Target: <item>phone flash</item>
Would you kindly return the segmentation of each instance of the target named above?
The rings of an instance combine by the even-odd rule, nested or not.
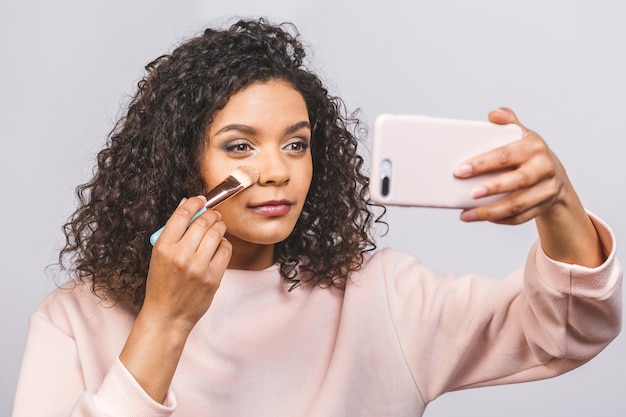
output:
[[[391,160],[386,159],[381,161],[380,168],[381,191],[381,195],[385,197],[389,195],[390,191],[391,175],[392,171]]]

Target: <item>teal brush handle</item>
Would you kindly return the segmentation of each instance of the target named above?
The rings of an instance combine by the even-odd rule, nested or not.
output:
[[[150,243],[154,246],[165,227],[165,225],[151,235],[150,239]],[[189,223],[189,225],[199,216],[207,210],[206,207],[202,207],[192,218]]]
[[[192,218],[189,223],[190,224],[199,216],[207,210],[207,208],[213,208],[222,202],[238,193],[250,185],[258,179],[258,173],[257,171],[255,180],[247,182],[246,185],[242,184],[238,179],[232,176],[227,177],[224,181],[211,190],[206,196],[206,202],[203,208],[200,209]],[[150,240],[151,244],[154,246],[165,226],[163,227],[151,235]]]

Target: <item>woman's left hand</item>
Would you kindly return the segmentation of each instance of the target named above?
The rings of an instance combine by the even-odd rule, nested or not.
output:
[[[523,131],[521,139],[469,159],[459,165],[455,174],[459,178],[468,178],[491,172],[506,170],[501,174],[487,179],[473,190],[474,198],[509,192],[507,196],[493,203],[465,210],[460,214],[463,221],[488,221],[501,224],[519,224],[535,219],[542,246],[547,255],[559,261],[593,267],[602,263],[605,258],[605,252],[601,245],[595,228],[578,197],[569,179],[563,166],[541,137],[521,124],[511,109],[503,108],[489,112],[489,121],[499,124],[517,124]]]
[[[517,124],[523,132],[521,139],[472,158],[460,164],[455,174],[458,178],[467,178],[495,171],[508,170],[502,174],[491,178],[473,189],[473,197],[478,198],[501,193],[510,194],[495,203],[463,211],[460,218],[465,221],[479,221],[484,220],[502,224],[519,224],[530,220],[550,210],[556,205],[562,202],[571,186],[563,167],[546,143],[538,134],[528,129],[519,122],[515,114],[509,109],[503,108],[489,112],[489,121],[499,124]]]

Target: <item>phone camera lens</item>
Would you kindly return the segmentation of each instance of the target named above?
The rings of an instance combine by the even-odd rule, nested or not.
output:
[[[383,196],[387,196],[389,193],[389,177],[386,176],[382,178],[382,186],[381,193]]]
[[[389,195],[390,191],[390,186],[391,170],[392,172],[391,165],[391,160],[386,159],[381,162],[380,168],[381,182],[381,194],[385,197]]]

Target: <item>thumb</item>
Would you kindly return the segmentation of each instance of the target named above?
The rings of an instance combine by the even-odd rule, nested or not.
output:
[[[518,119],[515,113],[509,108],[505,107],[501,107],[501,108],[490,111],[488,115],[489,121],[498,124],[515,124],[519,126],[524,133],[528,130]]]

